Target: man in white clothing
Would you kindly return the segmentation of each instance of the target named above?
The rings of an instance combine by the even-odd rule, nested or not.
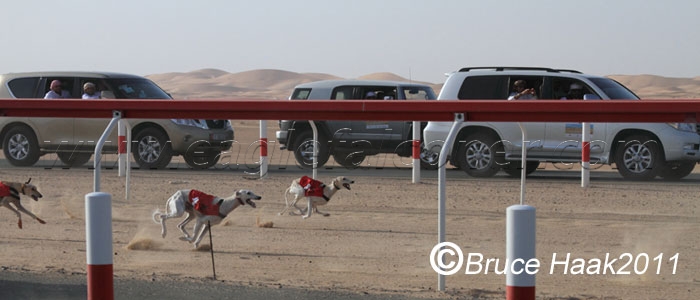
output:
[[[68,91],[62,90],[61,83],[59,80],[53,80],[50,85],[50,91],[46,93],[44,99],[55,99],[70,98],[70,94]]]
[[[83,87],[84,93],[82,96],[82,99],[101,99],[101,95],[100,92],[96,91],[96,87],[94,83],[90,82],[86,82]]]
[[[536,92],[533,88],[526,89],[526,82],[523,80],[518,80],[514,82],[514,91],[509,95],[508,100],[524,100],[537,99]]]

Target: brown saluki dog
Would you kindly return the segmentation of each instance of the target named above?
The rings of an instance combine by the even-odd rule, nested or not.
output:
[[[43,196],[34,185],[30,184],[31,178],[25,183],[13,182],[0,182],[0,201],[1,205],[15,212],[18,218],[18,227],[22,230],[22,221],[20,212],[22,212],[37,220],[40,224],[45,224],[46,222],[36,216],[21,205],[20,200],[20,194],[28,196],[36,201]],[[12,204],[16,207],[13,207],[9,204]]]

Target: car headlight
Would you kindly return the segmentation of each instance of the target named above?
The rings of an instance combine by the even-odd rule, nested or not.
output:
[[[677,130],[681,131],[694,132],[694,133],[697,132],[696,124],[692,123],[668,123],[668,125],[669,125]]]
[[[208,129],[208,127],[206,123],[207,122],[203,120],[189,119],[171,119],[172,122],[178,125],[189,126],[197,127],[203,129]]]

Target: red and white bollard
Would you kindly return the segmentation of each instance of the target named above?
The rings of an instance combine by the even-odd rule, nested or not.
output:
[[[523,271],[516,275],[511,271],[511,267],[516,259],[521,259],[523,263],[517,263],[519,267],[523,265],[532,259],[536,259],[535,254],[536,238],[536,228],[535,223],[536,215],[536,211],[534,207],[527,205],[513,205],[507,208],[506,225],[506,259],[508,267],[506,277],[506,300],[535,300],[535,275]]]
[[[412,172],[412,183],[420,183],[420,151],[421,153],[420,144],[420,122],[414,121],[413,124],[413,128],[412,155],[413,161]]]
[[[87,282],[88,300],[104,299],[109,300],[114,299],[113,278],[112,226],[111,195],[103,192],[93,192],[85,195],[86,244],[87,268]]]
[[[267,124],[267,120],[261,120],[260,123],[260,178],[264,177],[267,173],[268,169],[268,161],[269,163],[268,154]]]
[[[588,187],[590,180],[590,129],[588,123],[584,122],[582,125],[582,155],[581,178],[581,187]]]
[[[120,177],[125,176],[127,167],[127,147],[126,130],[126,126],[121,119],[118,123],[118,176]]]

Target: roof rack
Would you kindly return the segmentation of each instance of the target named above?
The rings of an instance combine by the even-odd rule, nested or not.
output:
[[[580,71],[567,69],[558,69],[539,67],[512,67],[495,66],[491,67],[468,67],[460,69],[459,72],[467,72],[473,70],[481,70],[486,69],[498,71],[513,70],[519,70],[540,71],[553,72],[557,73],[562,72],[577,73],[581,73]]]

